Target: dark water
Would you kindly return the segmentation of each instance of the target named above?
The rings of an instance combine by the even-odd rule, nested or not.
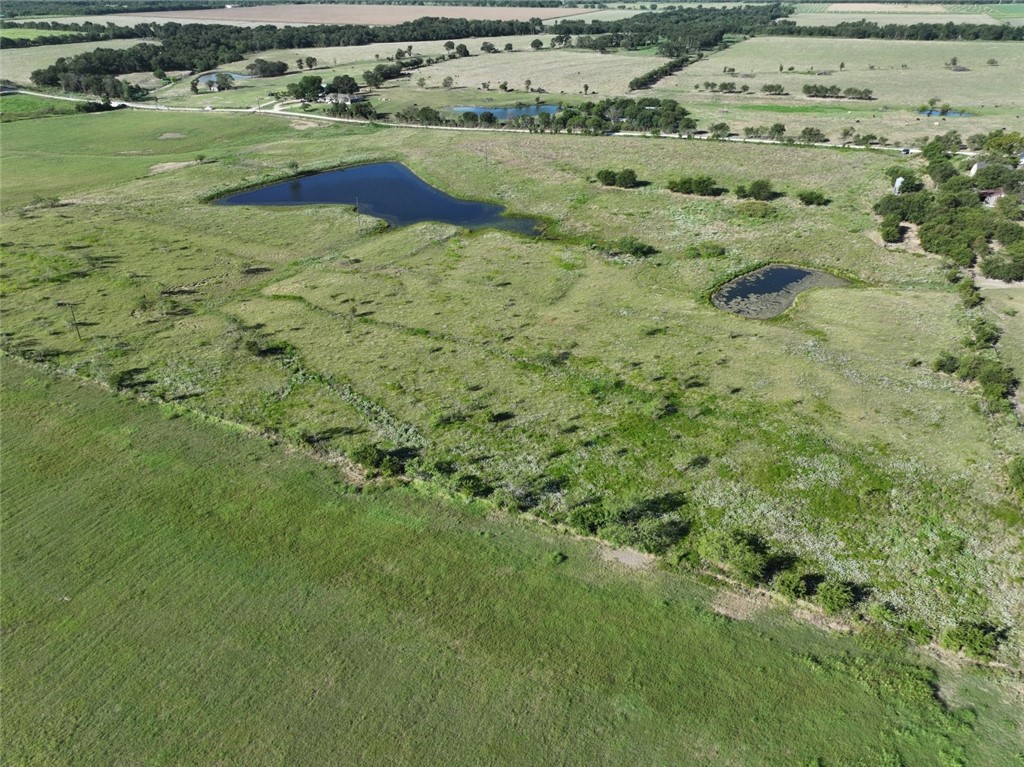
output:
[[[199,83],[215,82],[218,72],[204,74],[198,78]],[[252,75],[241,74],[225,72],[232,80],[242,80],[253,79]]]
[[[847,280],[828,273],[789,265],[770,265],[737,278],[720,288],[712,297],[712,303],[719,308],[747,317],[766,319],[780,315],[791,306],[800,292],[817,287],[837,287],[849,284]]]
[[[433,220],[471,229],[498,228],[533,236],[538,234],[539,223],[536,219],[503,217],[504,207],[492,204],[457,199],[429,185],[400,163],[376,163],[302,177],[225,197],[214,202],[223,205],[266,205],[270,206],[334,204],[355,205],[358,212],[379,218],[396,227]]]
[[[954,111],[950,111],[942,114],[940,110],[933,109],[931,110],[922,111],[918,113],[930,117],[970,117],[972,114]]]
[[[479,115],[485,112],[490,112],[499,120],[505,120],[522,116],[535,116],[542,113],[553,114],[559,111],[560,107],[556,105],[528,105],[530,106],[501,108],[495,107],[453,107],[451,110],[457,113],[474,113]]]

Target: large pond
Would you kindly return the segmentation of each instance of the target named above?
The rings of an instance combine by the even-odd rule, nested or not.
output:
[[[739,277],[722,286],[711,298],[713,304],[719,308],[748,318],[767,319],[780,315],[792,305],[799,293],[816,287],[840,287],[850,284],[847,280],[825,272],[788,265],[769,265]]]
[[[420,179],[402,164],[392,162],[370,164],[315,174],[235,194],[216,200],[217,205],[261,205],[272,206],[333,204],[354,205],[358,212],[385,220],[391,226],[403,226],[421,222],[434,221],[457,225],[470,229],[499,228],[533,236],[539,234],[539,221],[535,219],[506,217],[502,206],[458,199],[444,193]]]
[[[559,105],[530,105],[518,107],[484,107],[466,106],[452,107],[452,111],[459,113],[472,113],[479,115],[489,111],[499,120],[505,120],[525,116],[536,116],[543,113],[554,114],[560,110]]]

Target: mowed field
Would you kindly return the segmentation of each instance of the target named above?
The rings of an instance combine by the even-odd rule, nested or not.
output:
[[[661,82],[651,90],[655,95],[676,97],[703,118],[703,128],[710,122],[725,121],[734,129],[782,121],[793,134],[803,127],[819,127],[835,142],[844,127],[854,127],[858,133],[872,132],[908,144],[926,136],[955,128],[965,136],[1002,127],[1013,130],[1024,128],[1024,90],[1019,87],[1020,72],[1024,71],[1024,45],[1009,43],[806,39],[754,38],[712,55]],[[873,101],[806,98],[801,92],[804,84],[865,88],[873,90]],[[932,97],[973,115],[968,117],[930,119],[916,113],[918,107]],[[749,86],[751,94],[723,95],[704,91],[703,82],[730,81]],[[759,90],[767,83],[784,84],[789,96],[765,97]],[[945,65],[954,58],[970,71],[953,72]],[[723,74],[724,68],[735,68],[735,73]],[[990,58],[998,62],[997,66],[987,65]],[[830,71],[827,76],[817,75],[818,71]]]
[[[123,49],[145,42],[159,44],[151,40],[130,39],[96,42],[88,42],[14,49],[5,49],[0,52],[0,78],[23,84],[30,84],[30,74],[35,70],[51,65],[60,57],[69,57],[100,48]]]
[[[826,633],[794,621],[758,594],[716,592],[684,576],[622,565],[606,549],[466,504],[454,504],[402,489],[352,492],[333,468],[270,445],[264,439],[2,360],[3,575],[4,761],[13,764],[195,764],[584,765],[647,763],[720,765],[885,764],[931,767],[952,754],[968,765],[1010,765],[1023,729],[1011,687],[997,677],[928,664],[893,645]]]
[[[16,28],[4,28],[0,30],[0,37],[5,37],[11,39],[33,39],[39,37],[51,35],[58,36],[71,35],[75,35],[75,32],[63,31],[58,31],[46,29]]]
[[[340,455],[372,443],[411,456],[409,470],[436,492],[458,492],[470,482],[485,482],[495,493],[535,497],[534,513],[565,522],[582,509],[618,509],[672,497],[697,531],[720,524],[747,526],[831,573],[873,586],[871,596],[938,627],[972,615],[1014,626],[1024,600],[1019,574],[1019,503],[1006,492],[1005,460],[1024,448],[1015,418],[979,414],[974,393],[930,371],[929,362],[961,341],[968,321],[937,260],[880,246],[869,204],[887,190],[891,154],[634,138],[493,134],[330,126],[299,131],[283,118],[151,112],[66,117],[4,127],[4,323],[8,350],[99,381],[119,381],[150,396]],[[553,237],[534,241],[495,231],[469,233],[437,223],[387,231],[346,207],[268,209],[215,207],[202,202],[213,194],[300,172],[374,160],[399,160],[451,195],[500,202],[516,214],[545,216]],[[771,259],[814,266],[856,278],[858,287],[807,293],[786,317],[767,323],[750,322],[710,307],[707,293],[730,276]],[[786,194],[770,219],[749,219],[735,198],[701,199],[672,195],[665,183],[683,173],[709,173],[729,188],[765,176]],[[598,187],[592,179],[597,168],[633,167],[649,186],[630,191]],[[628,234],[653,244],[659,254],[640,262],[609,258],[615,240]],[[823,189],[834,202],[826,208],[805,208],[791,197],[806,188]],[[727,248],[724,258],[688,258],[686,246],[710,239]],[[995,318],[1009,337],[1024,332],[1008,303]],[[79,342],[59,301],[73,302],[84,340]],[[1012,631],[1005,658],[1017,663],[1019,634]],[[294,349],[294,364],[269,351]]]

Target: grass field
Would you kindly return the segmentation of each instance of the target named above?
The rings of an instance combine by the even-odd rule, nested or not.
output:
[[[798,133],[802,127],[819,127],[836,142],[843,127],[854,127],[858,133],[871,132],[889,137],[892,142],[910,144],[923,137],[955,128],[965,136],[1002,127],[1019,130],[1024,110],[1024,91],[1016,86],[1019,72],[1024,70],[1024,46],[1003,43],[801,39],[799,46],[784,38],[754,38],[714,54],[656,85],[653,94],[678,98],[702,120],[702,126],[722,120],[736,129],[749,125],[771,124],[784,112],[789,133]],[[807,99],[800,90],[808,83],[872,89],[873,101]],[[927,119],[916,113],[918,106],[932,96],[971,113],[971,118]],[[707,81],[718,82],[727,80],[750,87],[751,95],[722,95],[694,89]],[[766,83],[783,83],[790,96],[764,97],[759,90]],[[970,71],[953,73],[944,65],[954,57]],[[722,74],[726,67],[735,69],[735,74]],[[998,66],[988,66],[990,58],[998,61]],[[820,71],[831,71],[827,77],[815,74]]]
[[[0,121],[4,122],[56,115],[64,115],[76,113],[75,106],[73,102],[35,97],[21,94],[8,94],[0,97]]]
[[[353,493],[333,470],[231,429],[3,361],[4,577],[2,581],[5,761],[14,764],[479,764],[676,764],[785,766],[797,764],[1012,765],[1023,727],[1012,689],[994,675],[925,665],[891,644],[853,640],[796,623],[762,600],[723,594],[671,573],[627,570],[594,546],[468,505],[454,505],[403,489]]]
[[[743,524],[830,572],[873,587],[872,597],[939,628],[958,618],[987,616],[1011,629],[1004,659],[1019,663],[1020,567],[1019,506],[1006,492],[1005,460],[1024,448],[1015,418],[980,415],[973,395],[928,370],[928,361],[960,341],[968,322],[937,261],[883,248],[871,238],[877,225],[868,207],[887,187],[888,155],[792,147],[569,136],[480,134],[333,126],[297,131],[285,120],[252,115],[115,113],[6,125],[3,145],[4,313],[6,348],[84,377],[121,381],[154,397],[342,455],[370,443],[414,457],[407,470],[430,477],[434,491],[453,492],[475,480],[511,496],[536,498],[535,513],[558,522],[587,510],[624,508],[683,493],[683,512],[696,530]],[[202,203],[211,194],[300,170],[395,158],[452,195],[501,202],[515,213],[547,217],[560,238],[532,241],[501,232],[467,233],[435,223],[387,232],[347,208],[225,209]],[[819,267],[857,278],[861,287],[809,293],[781,320],[755,324],[711,308],[706,294],[731,275],[772,259]],[[767,175],[785,192],[822,187],[834,201],[827,209],[805,208],[786,197],[772,220],[746,220],[733,197],[710,200],[671,195],[665,182],[683,172],[712,174],[729,187]],[[590,180],[596,168],[633,167],[651,186],[633,191],[599,188]],[[610,240],[638,236],[661,252],[641,264],[606,258]],[[712,239],[727,247],[725,259],[687,259],[686,245]],[[74,302],[81,342],[59,302]],[[1017,337],[1020,319],[1005,313],[1004,331]],[[293,363],[261,348],[293,348]]]
[[[22,84],[29,84],[32,71],[48,66],[61,57],[70,57],[83,52],[91,51],[101,48],[121,49],[128,48],[143,42],[153,42],[137,39],[131,40],[113,40],[98,42],[88,42],[15,49],[5,49],[0,52],[0,78]]]
[[[73,35],[73,32],[49,30],[45,29],[17,28],[0,28],[0,37],[5,37],[11,39],[36,39],[34,38],[50,35]]]

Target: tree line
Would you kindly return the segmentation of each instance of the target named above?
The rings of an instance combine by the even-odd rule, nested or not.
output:
[[[870,39],[933,41],[951,40],[1024,41],[1024,26],[1015,26],[995,24],[959,24],[951,22],[942,23],[892,24],[881,25],[863,20],[842,22],[834,26],[799,26],[792,20],[780,19],[759,30],[760,34],[780,36],[823,37]]]

